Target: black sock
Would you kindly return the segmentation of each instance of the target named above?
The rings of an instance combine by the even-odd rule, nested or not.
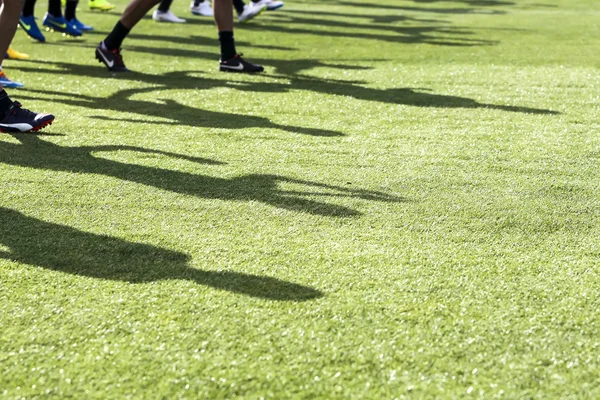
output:
[[[55,17],[60,17],[62,16],[62,12],[61,8],[62,8],[61,4],[61,0],[49,0],[48,7],[48,13]]]
[[[197,7],[205,1],[206,0],[194,0],[194,7]]]
[[[79,1],[75,1],[67,0],[65,8],[65,12],[64,14],[65,18],[67,21],[71,21],[72,19],[76,18],[76,9]]]
[[[34,14],[34,10],[35,6],[37,0],[26,0],[24,6],[22,13],[22,16],[27,17],[31,16]]]
[[[165,13],[169,11],[171,5],[173,0],[162,0],[158,8],[159,11]]]
[[[13,103],[8,96],[8,95],[5,90],[1,89],[0,90],[0,120],[4,119],[5,114],[9,109],[12,105]]]
[[[224,61],[228,60],[232,58],[237,54],[236,52],[233,31],[219,31],[219,38],[221,50],[221,60]]]
[[[244,0],[233,0],[233,5],[238,15],[244,12],[245,3],[242,1]]]
[[[119,21],[104,41],[104,43],[108,50],[119,49],[121,46],[123,41],[130,31],[131,30],[127,28]]]

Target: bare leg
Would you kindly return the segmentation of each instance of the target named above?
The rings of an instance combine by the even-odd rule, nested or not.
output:
[[[22,0],[0,0],[0,58],[3,60],[7,50],[15,34],[20,16],[24,3]]]
[[[214,0],[213,3],[214,18],[219,32],[228,31],[233,31],[233,5],[232,0]]]
[[[128,5],[123,14],[120,21],[127,29],[131,30],[156,4],[160,3],[160,0],[132,0]]]

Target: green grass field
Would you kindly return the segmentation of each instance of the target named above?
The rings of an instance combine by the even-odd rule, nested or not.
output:
[[[8,93],[30,109],[55,113],[57,121],[40,135],[0,135],[0,399],[152,399],[222,399],[569,398],[600,398],[600,327],[598,323],[600,263],[600,98],[600,4],[595,0],[321,0],[287,0],[285,7],[236,28],[238,51],[267,68],[262,76],[242,76],[217,72],[218,46],[213,20],[189,15],[188,1],[175,0],[172,10],[189,21],[183,25],[160,24],[144,18],[124,44],[123,57],[132,74],[113,75],[94,59],[94,48],[118,20],[127,0],[110,13],[89,12],[83,0],[78,17],[97,29],[78,41],[48,32],[46,44],[36,44],[19,30],[12,47],[32,55],[32,61],[5,61],[5,73],[27,87]],[[41,1],[36,10],[40,23],[47,4]]]

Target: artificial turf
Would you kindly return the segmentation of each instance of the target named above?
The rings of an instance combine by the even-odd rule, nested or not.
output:
[[[0,135],[0,398],[192,398],[501,398],[600,398],[598,321],[600,144],[599,127],[600,3],[589,0],[469,0],[287,1],[284,8],[235,27],[239,51],[267,68],[264,75],[244,76],[217,72],[218,44],[212,19],[190,16],[187,3],[175,1],[172,10],[189,21],[183,25],[161,24],[144,18],[124,44],[124,60],[133,73],[112,74],[94,60],[94,47],[115,24],[127,1],[118,0],[115,12],[94,14],[81,4],[78,18],[97,29],[77,41],[48,32],[46,44],[36,44],[19,31],[12,46],[33,56],[31,61],[5,61],[5,73],[27,87],[8,93],[30,109],[55,113],[57,121],[41,135]],[[37,4],[36,14],[41,18],[46,4]]]

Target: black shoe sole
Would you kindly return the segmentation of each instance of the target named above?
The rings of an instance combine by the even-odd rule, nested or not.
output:
[[[240,73],[253,74],[260,73],[264,72],[264,68],[263,70],[250,71],[246,70],[239,70],[227,68],[224,68],[220,66],[219,69],[221,72],[236,73]]]

